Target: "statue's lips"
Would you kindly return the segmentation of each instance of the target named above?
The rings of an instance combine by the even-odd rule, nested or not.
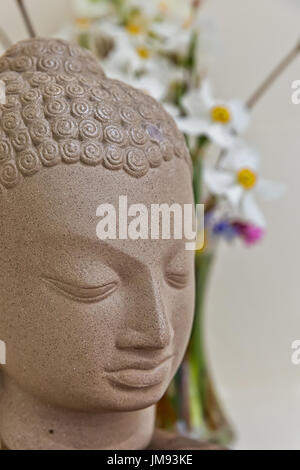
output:
[[[109,372],[107,376],[110,381],[117,385],[121,385],[126,386],[132,388],[145,388],[157,385],[161,383],[165,379],[169,369],[170,365],[170,360],[173,356],[169,356],[162,361],[157,365],[154,365],[139,363],[134,364],[125,369],[114,371]]]

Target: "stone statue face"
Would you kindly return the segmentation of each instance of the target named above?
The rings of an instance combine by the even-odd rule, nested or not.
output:
[[[48,402],[78,409],[99,410],[103,409],[128,410],[144,408],[158,401],[162,396],[181,361],[189,338],[193,317],[194,295],[193,253],[185,250],[184,240],[99,240],[96,235],[96,208],[103,202],[118,206],[119,195],[128,195],[128,204],[141,203],[150,208],[150,203],[185,204],[193,202],[189,170],[185,164],[174,161],[158,174],[150,173],[142,179],[134,180],[129,175],[108,173],[103,168],[57,167],[29,180],[27,185],[16,189],[10,201],[6,206],[5,225],[1,230],[1,239],[5,241],[5,250],[1,249],[0,293],[1,299],[1,337],[7,342],[7,362],[5,372],[26,390]]]
[[[120,195],[127,196],[129,204],[143,204],[150,210],[150,204],[193,204],[191,176],[187,162],[189,158],[183,140],[172,120],[154,100],[123,84],[108,80],[90,54],[61,41],[33,40],[17,45],[0,60],[0,79],[5,81],[8,101],[1,109],[0,146],[0,261],[0,338],[7,344],[7,364],[3,369],[4,379],[7,375],[24,390],[47,402],[80,410],[139,410],[156,403],[163,395],[181,361],[188,342],[192,324],[194,301],[194,253],[185,250],[185,240],[99,240],[96,234],[98,219],[95,212],[100,204],[111,204],[118,209]]]

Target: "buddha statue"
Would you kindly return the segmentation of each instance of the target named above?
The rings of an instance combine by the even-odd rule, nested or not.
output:
[[[128,204],[142,203],[148,208],[153,204],[193,204],[193,196],[190,157],[183,138],[172,119],[156,101],[146,94],[118,81],[109,79],[91,53],[65,41],[36,38],[20,42],[8,50],[0,60],[0,79],[5,85],[6,102],[0,106],[0,299],[0,338],[6,345],[6,364],[0,367],[0,438],[4,449],[18,450],[91,449],[202,448],[201,444],[155,429],[155,405],[161,399],[181,362],[189,340],[193,319],[194,297],[194,252],[185,250],[185,239],[98,239],[96,231],[98,221],[97,208],[104,203],[118,207],[120,195],[127,195]]]

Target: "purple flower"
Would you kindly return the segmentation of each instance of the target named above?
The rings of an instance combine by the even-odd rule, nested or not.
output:
[[[213,235],[218,236],[223,236],[226,240],[230,241],[233,240],[238,233],[236,229],[232,223],[226,220],[223,220],[218,222],[213,226],[212,231]]]
[[[254,225],[240,222],[234,222],[233,225],[237,232],[241,237],[247,245],[252,245],[258,242],[262,239],[265,234],[265,230],[260,227]]]

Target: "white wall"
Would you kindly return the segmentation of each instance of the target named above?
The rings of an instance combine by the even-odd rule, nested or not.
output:
[[[265,207],[270,231],[261,247],[250,249],[239,247],[222,247],[214,270],[207,304],[207,335],[210,358],[214,374],[227,410],[237,429],[237,448],[300,448],[300,367],[291,365],[291,341],[300,338],[299,284],[300,274],[300,255],[298,245],[300,222],[298,206],[300,182],[300,147],[299,130],[300,106],[291,105],[291,81],[300,78],[300,59],[298,59],[274,86],[254,111],[252,127],[248,135],[249,141],[260,150],[263,156],[263,171],[267,177],[285,182],[289,188],[286,196],[280,201]],[[218,31],[220,48],[213,70],[213,77],[217,95],[224,98],[237,97],[246,98],[296,40],[299,34],[300,0],[207,0],[205,10],[215,23]],[[46,35],[59,29],[70,14],[70,0],[27,0],[37,32],[41,35]],[[0,0],[0,25],[4,27],[14,40],[26,37],[23,25],[13,0]]]
[[[67,19],[71,14],[71,7],[72,0],[23,0],[29,12],[37,34],[41,36],[46,36],[55,31],[60,29]],[[0,25],[14,41],[25,39],[27,34],[15,0],[0,0]]]
[[[300,173],[300,107],[291,103],[291,81],[300,78],[300,56],[259,104],[253,114],[252,127],[246,138],[261,151],[263,158],[263,173],[269,178],[285,182],[289,188],[283,200],[264,206],[269,225],[267,237],[261,247],[249,249],[241,247],[222,247],[214,271],[207,304],[207,323],[208,345],[214,373],[228,411],[238,430],[238,446],[244,448],[300,448],[300,368],[291,364],[291,341],[300,338],[299,288],[300,284],[300,255],[298,242],[300,227],[299,207]],[[246,98],[284,54],[289,50],[300,36],[300,0],[208,0],[205,9],[213,18],[219,33],[220,52],[214,67],[213,76],[218,96]]]

